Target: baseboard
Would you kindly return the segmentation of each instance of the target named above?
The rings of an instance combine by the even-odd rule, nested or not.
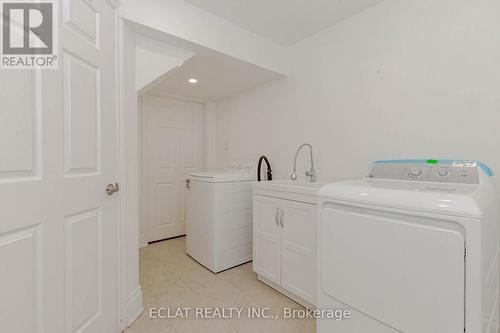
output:
[[[142,233],[140,233],[139,236],[139,248],[147,247],[148,245],[148,243],[146,239]]]
[[[127,319],[127,327],[130,327],[133,323],[141,315],[144,310],[143,303],[143,296],[142,287],[138,286],[129,296],[127,302],[127,307],[126,312],[127,316],[126,321]]]
[[[280,286],[271,281],[264,277],[258,274],[257,277],[258,280],[266,284],[277,291],[289,298],[295,302],[303,306],[308,309],[314,310],[317,308],[312,304],[310,303],[296,295],[290,292],[289,292]]]

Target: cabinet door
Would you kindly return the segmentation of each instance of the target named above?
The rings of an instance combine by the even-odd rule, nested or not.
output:
[[[315,226],[316,205],[290,201],[282,201],[283,210],[280,217],[282,222],[281,245],[281,286],[290,292],[313,304],[315,303],[315,242]]]
[[[277,220],[279,212],[279,200],[263,196],[254,195],[253,204],[253,270],[258,274],[277,284],[280,284],[280,228]]]

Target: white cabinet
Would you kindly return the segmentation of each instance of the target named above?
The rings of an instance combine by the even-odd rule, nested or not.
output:
[[[258,274],[262,281],[267,283],[281,291],[286,291],[286,295],[305,301],[310,304],[315,304],[315,269],[316,261],[315,250],[316,246],[315,223],[316,206],[314,202],[302,202],[276,197],[255,194],[254,190],[253,205],[253,270]]]

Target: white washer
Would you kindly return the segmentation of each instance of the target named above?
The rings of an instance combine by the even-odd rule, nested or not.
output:
[[[235,266],[252,260],[252,182],[256,180],[256,170],[254,162],[236,162],[227,171],[217,172],[205,172],[192,174],[189,178],[188,202],[186,232],[186,248],[187,254],[207,268],[216,273]]]
[[[358,333],[362,332],[379,333],[403,332],[408,333],[496,333],[498,306],[498,262],[500,201],[491,170],[483,164],[475,161],[397,160],[374,162],[366,178],[330,184],[320,188],[318,210],[318,259],[317,307],[321,309],[352,309],[351,319],[338,320],[318,319],[317,332]]]

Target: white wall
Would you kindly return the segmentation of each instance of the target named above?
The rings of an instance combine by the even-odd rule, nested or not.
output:
[[[364,174],[371,161],[378,159],[420,157],[478,159],[488,164],[500,175],[500,46],[500,2],[496,0],[427,0],[411,1],[387,0],[374,7],[293,46],[290,51],[293,56],[292,72],[288,77],[223,101],[217,105],[217,158],[219,167],[225,166],[230,160],[255,159],[262,153],[270,158],[276,178],[288,177],[291,171],[294,151],[302,142],[310,142],[315,149],[319,178],[358,177]],[[301,171],[305,168],[302,157]]]

